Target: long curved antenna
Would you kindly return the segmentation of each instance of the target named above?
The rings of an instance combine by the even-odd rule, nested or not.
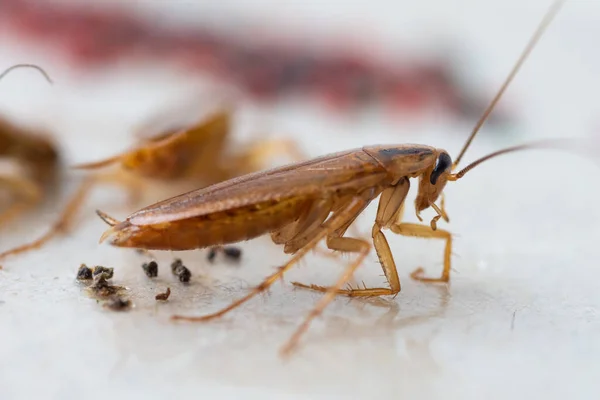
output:
[[[476,135],[491,113],[505,91],[531,52],[550,23],[566,0],[556,0],[546,13],[542,21],[511,71],[498,92],[486,109],[474,128],[458,156],[456,158],[453,165],[453,170],[456,168]]]
[[[581,150],[586,150],[590,151],[592,142],[586,141],[577,141],[577,139],[565,138],[558,138],[556,139],[544,139],[510,147],[493,152],[471,163],[457,173],[449,175],[448,180],[451,181],[455,181],[463,177],[468,172],[480,164],[488,160],[504,154],[525,150],[534,149],[554,149],[562,151],[578,153],[585,153]],[[582,146],[570,146],[579,142]]]
[[[0,75],[0,80],[1,80],[9,73],[13,70],[15,69],[22,68],[31,68],[35,69],[40,72],[49,83],[52,84],[54,83],[46,71],[41,67],[37,65],[33,64],[30,64],[23,63],[19,64],[16,64],[10,67],[3,71]]]

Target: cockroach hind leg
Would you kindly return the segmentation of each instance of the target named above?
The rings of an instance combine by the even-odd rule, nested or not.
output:
[[[119,161],[122,155],[118,155],[106,159],[94,162],[82,163],[73,165],[69,168],[80,170],[86,170],[99,169],[110,165],[115,163]]]
[[[351,297],[377,297],[381,296],[394,295],[398,293],[392,293],[392,290],[385,288],[365,288],[361,289],[349,287],[346,289],[337,289],[335,292],[336,294]],[[316,291],[324,293],[328,292],[332,287],[321,286],[313,284],[308,285],[298,282],[290,282],[295,286],[304,289]]]
[[[335,294],[353,297],[373,297],[395,295],[400,292],[400,284],[394,262],[388,261],[380,263],[390,286],[389,288],[367,288],[363,282],[363,289],[349,287],[345,289],[337,288]],[[328,241],[328,247],[333,250],[351,250],[354,252],[360,252],[364,246],[371,248],[366,240],[342,237],[343,238],[333,238]],[[374,242],[378,254],[386,254],[386,260],[391,260],[391,252],[388,245],[381,232],[379,232],[375,235]],[[308,285],[297,282],[292,282],[293,286],[320,292],[329,292],[332,288],[312,284]]]

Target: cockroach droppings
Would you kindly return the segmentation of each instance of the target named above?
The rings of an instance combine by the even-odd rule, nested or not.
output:
[[[105,275],[107,280],[108,279],[112,279],[114,275],[114,269],[101,266],[95,266],[93,270],[93,276],[95,277],[101,274]]]
[[[175,259],[171,265],[171,269],[173,274],[179,277],[180,282],[187,283],[190,281],[191,277],[191,273],[188,268],[184,266],[181,259]]]
[[[103,272],[98,274],[94,276],[94,280],[93,284],[88,287],[93,292],[96,297],[105,298],[112,296],[121,291],[124,290],[124,287],[112,285],[107,281],[112,278],[112,271],[108,272]]]
[[[77,280],[91,280],[93,277],[92,269],[91,269],[85,264],[81,264],[81,265],[78,270],[77,275]]]
[[[158,265],[155,261],[151,261],[151,262],[142,264],[142,268],[148,278],[153,278],[158,276]]]

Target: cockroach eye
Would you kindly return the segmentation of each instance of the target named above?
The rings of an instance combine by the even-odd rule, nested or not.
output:
[[[441,152],[436,161],[436,164],[431,174],[430,179],[430,184],[435,185],[440,175],[447,170],[452,167],[452,162],[451,158],[447,152]]]

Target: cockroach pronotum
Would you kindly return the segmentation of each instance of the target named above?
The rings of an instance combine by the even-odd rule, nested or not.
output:
[[[296,161],[303,155],[293,150],[293,141],[282,139],[261,139],[237,151],[232,150],[232,144],[227,140],[231,130],[231,110],[226,107],[193,123],[166,129],[142,139],[138,146],[126,152],[100,161],[77,165],[73,168],[88,170],[104,169],[113,166],[117,169],[96,172],[85,178],[79,188],[58,219],[48,231],[38,239],[0,253],[0,259],[40,248],[58,234],[66,232],[75,214],[81,207],[86,196],[95,185],[101,182],[125,184],[135,203],[144,183],[191,183],[206,186],[259,170],[270,156],[288,153]]]
[[[323,239],[331,250],[359,254],[332,287],[294,283],[294,285],[326,293],[281,350],[283,355],[289,354],[311,323],[338,294],[350,296],[378,296],[399,294],[401,287],[393,256],[382,230],[387,229],[404,236],[445,240],[444,265],[441,277],[426,277],[420,267],[410,275],[413,279],[425,282],[448,282],[450,278],[452,235],[447,231],[436,228],[440,217],[449,222],[442,202],[439,206],[435,204],[448,181],[457,181],[473,168],[485,161],[500,155],[529,148],[560,147],[555,141],[530,143],[497,151],[473,162],[458,172],[453,173],[473,139],[562,4],[560,0],[552,5],[500,89],[480,119],[454,162],[445,150],[423,145],[388,145],[370,146],[324,156],[311,160],[247,175],[168,199],[135,212],[120,223],[100,212],[100,216],[111,226],[101,237],[100,242],[109,238],[112,245],[123,247],[179,251],[203,248],[238,242],[269,233],[274,243],[284,245],[284,252],[293,255],[289,261],[243,297],[217,312],[199,317],[173,315],[172,320],[205,321],[217,318],[234,309],[270,287]],[[372,244],[364,239],[344,236],[345,232],[369,204],[380,196],[376,218],[372,231],[372,241],[390,287],[343,289],[370,251]],[[402,223],[404,202],[410,187],[409,178],[419,178],[415,207],[417,216],[430,206],[437,214],[429,224]]]

